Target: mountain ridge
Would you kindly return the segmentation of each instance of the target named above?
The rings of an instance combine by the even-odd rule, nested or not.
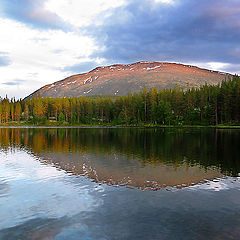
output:
[[[202,68],[195,66],[178,63],[159,62],[151,61],[143,61],[130,64],[115,64],[107,66],[97,67],[87,73],[76,74],[66,78],[44,86],[27,96],[26,99],[34,97],[36,95],[40,95],[43,97],[66,97],[64,96],[74,97],[98,95],[114,95],[119,96],[126,95],[129,93],[139,92],[143,87],[150,88],[164,89],[165,88],[172,88],[177,85],[184,89],[194,87],[199,87],[205,83],[215,85],[227,78],[232,76],[231,74]]]

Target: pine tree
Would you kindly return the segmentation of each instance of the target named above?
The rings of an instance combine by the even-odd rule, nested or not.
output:
[[[18,102],[14,105],[16,105],[15,109],[16,107],[15,112],[15,117],[16,121],[20,121],[22,111],[20,102]]]
[[[26,102],[24,109],[24,117],[27,122],[29,119],[29,107],[27,103]]]

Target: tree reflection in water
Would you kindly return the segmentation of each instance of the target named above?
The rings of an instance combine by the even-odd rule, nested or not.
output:
[[[158,190],[164,187],[175,187],[180,188],[209,180],[226,175],[235,176],[238,174],[240,169],[238,144],[240,131],[203,129],[129,129],[99,129],[63,128],[54,128],[50,129],[46,128],[0,128],[0,145],[2,150],[14,149],[15,147],[23,149],[39,157],[40,160],[46,164],[53,164],[57,167],[76,175],[84,175],[92,179],[97,182],[120,186],[136,187],[142,189]]]

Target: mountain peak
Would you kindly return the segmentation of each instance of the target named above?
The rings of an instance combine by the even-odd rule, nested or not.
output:
[[[142,61],[130,64],[114,64],[114,65],[98,67],[86,73],[78,74],[45,86],[36,91],[26,98],[30,98],[36,95],[40,95],[44,97],[62,97],[66,96],[73,97],[96,95],[126,95],[130,92],[132,93],[141,91],[142,87],[162,89],[167,88],[172,88],[177,85],[182,88],[193,87],[199,87],[205,83],[213,85],[218,84],[227,77],[232,75],[226,73],[204,69],[194,66],[176,63],[145,61]]]

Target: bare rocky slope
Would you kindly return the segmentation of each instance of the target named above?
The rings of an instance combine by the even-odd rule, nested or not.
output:
[[[67,78],[45,86],[36,91],[26,98],[30,98],[36,95],[40,95],[43,97],[61,97],[68,96],[73,97],[99,95],[116,95],[121,96],[130,93],[139,92],[144,87],[161,89],[168,88],[172,88],[177,85],[185,89],[188,87],[198,87],[205,84],[205,83],[213,85],[217,84],[231,76],[230,74],[204,69],[193,66],[173,63],[159,62],[140,62],[126,65],[114,65],[103,67],[99,67],[87,73],[80,74],[71,76]]]

